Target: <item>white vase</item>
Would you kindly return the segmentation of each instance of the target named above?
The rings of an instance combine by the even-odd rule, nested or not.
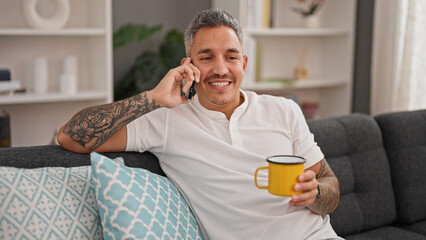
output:
[[[311,16],[304,17],[304,24],[306,28],[320,28],[321,24],[320,19],[317,15],[309,15]]]
[[[24,18],[28,25],[35,28],[48,29],[59,29],[63,27],[66,23],[70,15],[70,4],[68,0],[53,0],[56,6],[55,13],[50,17],[44,17],[40,15],[37,9],[39,0],[22,0],[22,11]]]
[[[70,73],[65,73],[60,76],[60,92],[64,94],[73,95],[71,94],[76,94],[77,90],[77,80],[75,75]]]
[[[61,74],[60,79],[60,92],[66,94],[74,94],[77,92],[78,72],[78,61],[77,56],[73,55],[69,55],[64,58],[63,63],[63,74]]]
[[[46,57],[38,57],[34,59],[33,72],[34,81],[33,82],[33,91],[37,94],[43,94],[47,93],[48,89],[48,65]]]

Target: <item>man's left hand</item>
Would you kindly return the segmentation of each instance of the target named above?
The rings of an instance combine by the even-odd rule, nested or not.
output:
[[[292,195],[291,200],[289,203],[292,206],[306,206],[306,207],[312,204],[315,200],[318,193],[317,186],[318,188],[319,183],[316,178],[315,176],[315,172],[311,170],[305,170],[305,172],[299,175],[297,179],[298,183],[293,186],[293,187],[295,191],[302,191],[302,193]]]

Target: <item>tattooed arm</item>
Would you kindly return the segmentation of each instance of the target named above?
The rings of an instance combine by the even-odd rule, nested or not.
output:
[[[182,59],[182,65],[170,70],[166,75],[154,89],[150,91],[144,92],[130,98],[109,104],[91,107],[82,110],[72,117],[60,130],[57,138],[59,143],[64,148],[76,152],[87,153],[95,150],[99,152],[114,151],[124,151],[127,143],[127,136],[126,125],[137,118],[160,107],[165,107],[172,108],[184,103],[188,102],[185,96],[180,95],[181,91],[187,91],[191,85],[193,81],[199,82],[200,73],[198,69],[190,63],[190,58]],[[181,87],[182,81],[186,77],[188,78],[185,84]]]
[[[155,101],[149,97],[147,91],[130,98],[109,104],[87,108],[82,110],[72,117],[72,119],[63,126],[59,132],[58,137],[58,141],[60,145],[69,150],[76,152],[90,152],[100,147],[110,140],[104,147],[104,151],[124,151],[127,135],[123,127],[135,119],[143,115],[160,107]],[[115,139],[111,137],[115,134]]]
[[[322,160],[308,169],[298,177],[299,183],[293,187],[297,190],[302,190],[302,194],[293,195],[290,204],[294,206],[306,206],[313,212],[317,214],[328,214],[333,212],[337,207],[340,195],[339,188],[339,182],[325,159]],[[318,193],[317,187],[319,186],[321,194],[318,200],[316,197]]]
[[[319,214],[326,214],[331,213],[337,208],[339,201],[340,194],[339,187],[339,182],[325,159],[324,159],[319,162],[320,165],[318,173],[316,174],[316,178],[319,184],[320,191],[320,195],[319,199],[315,199],[315,201],[307,207],[313,212]]]

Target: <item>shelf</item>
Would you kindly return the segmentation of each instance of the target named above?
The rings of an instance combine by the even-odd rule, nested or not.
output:
[[[272,28],[268,29],[250,29],[246,32],[253,37],[257,38],[268,37],[326,37],[341,36],[345,36],[349,34],[349,31],[340,29],[328,28],[311,29],[301,28]]]
[[[0,0],[0,66],[10,70],[12,78],[21,80],[22,86],[12,96],[5,92],[0,93],[0,108],[7,112],[10,118],[11,143],[12,147],[41,145],[51,143],[53,134],[78,111],[91,106],[109,103],[113,101],[112,20],[112,0],[70,0],[70,15],[64,27],[56,29],[33,28],[28,24],[21,11],[21,1],[11,0]],[[74,94],[65,94],[60,92],[60,76],[66,72],[64,60],[67,56],[75,56],[77,60],[77,69],[75,73],[78,79],[77,84],[79,90]],[[34,93],[34,58],[43,56],[47,61],[48,92],[44,94],[38,94]],[[40,14],[46,16],[52,15],[55,8],[55,1],[38,1],[37,9]]]
[[[0,36],[103,36],[106,34],[106,30],[102,28],[67,28],[56,30],[46,30],[27,28],[2,28],[0,31]]]
[[[7,95],[0,95],[0,105],[24,104],[41,103],[60,102],[83,101],[106,100],[107,96],[106,92],[102,91],[82,91],[72,95],[67,95],[57,92],[48,93],[44,94],[21,93],[17,93],[11,96]]]
[[[314,79],[309,80],[298,80],[292,83],[267,82],[261,82],[244,86],[241,87],[246,90],[257,91],[264,91],[285,90],[289,90],[310,89],[327,88],[338,87],[342,87],[348,85],[348,81],[342,79],[340,80],[334,80]]]

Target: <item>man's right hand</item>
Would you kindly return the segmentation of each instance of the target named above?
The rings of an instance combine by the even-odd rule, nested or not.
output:
[[[188,103],[187,96],[181,96],[181,91],[186,93],[194,81],[198,83],[200,79],[201,72],[191,63],[190,57],[182,59],[182,65],[170,70],[169,71],[155,88],[147,92],[149,98],[153,100],[157,103],[162,107],[173,108],[181,104]],[[183,79],[186,79],[186,83],[182,86]]]

